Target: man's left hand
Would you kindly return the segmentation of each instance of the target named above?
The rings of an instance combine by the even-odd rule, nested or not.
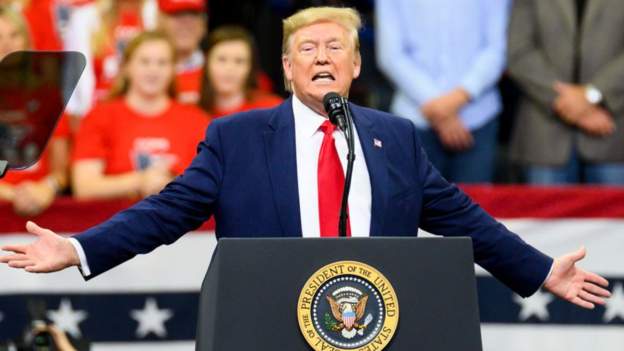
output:
[[[447,93],[431,100],[422,105],[422,111],[429,121],[436,123],[434,121],[449,118],[458,114],[460,109],[470,100],[470,96],[464,88],[455,88]]]
[[[551,274],[544,284],[544,288],[559,297],[570,302],[587,309],[593,309],[595,304],[604,305],[605,299],[611,296],[610,292],[604,288],[608,287],[608,281],[604,278],[594,273],[588,272],[576,266],[576,263],[583,259],[586,253],[585,247],[573,252],[562,256],[555,259]]]
[[[586,98],[586,89],[584,86],[560,82],[556,82],[553,88],[558,94],[558,95],[554,102],[554,109],[565,121],[572,124],[576,124],[576,121],[584,116],[593,106]]]

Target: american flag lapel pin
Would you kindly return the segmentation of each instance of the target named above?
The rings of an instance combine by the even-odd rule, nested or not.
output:
[[[376,138],[373,139],[374,145],[375,147],[382,148],[382,141]]]

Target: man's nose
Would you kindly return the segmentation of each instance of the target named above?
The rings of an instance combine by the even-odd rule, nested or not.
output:
[[[317,52],[315,63],[318,64],[328,64],[329,62],[329,57],[325,48],[321,46]]]

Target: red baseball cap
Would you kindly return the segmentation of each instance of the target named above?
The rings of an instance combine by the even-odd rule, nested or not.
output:
[[[206,10],[206,0],[158,0],[159,7],[163,12],[168,13],[173,13],[185,11],[195,11],[202,12]]]

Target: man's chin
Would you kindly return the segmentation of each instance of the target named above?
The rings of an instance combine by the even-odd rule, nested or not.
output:
[[[321,101],[322,101],[325,95],[329,93],[335,93],[333,92],[340,94],[340,89],[337,88],[339,87],[329,85],[325,86],[319,87],[315,90],[313,95]]]

